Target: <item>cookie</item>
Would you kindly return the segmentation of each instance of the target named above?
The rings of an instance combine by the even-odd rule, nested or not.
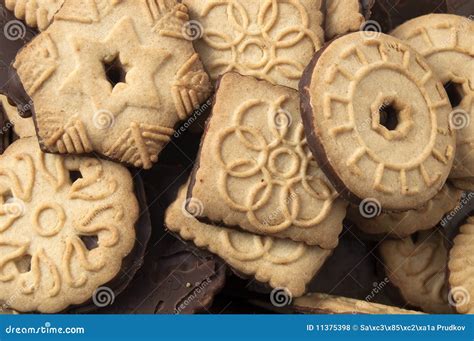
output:
[[[216,91],[215,102],[201,144],[198,160],[194,168],[188,192],[188,210],[199,220],[215,225],[240,228],[253,233],[275,237],[287,238],[328,249],[334,248],[337,244],[347,206],[337,195],[309,151],[303,131],[298,104],[299,96],[297,91],[234,73],[227,73],[221,78]]]
[[[0,102],[0,154],[2,154],[11,143],[13,139],[13,136],[12,127],[9,121],[3,105]]]
[[[131,251],[135,242],[135,224],[138,218],[138,206],[133,191],[132,177],[126,169],[116,164],[91,158],[42,154],[35,138],[22,138],[13,143],[1,157],[2,165],[0,180],[2,206],[0,232],[0,301],[6,302],[11,309],[24,312],[36,311],[50,313],[62,311],[69,306],[81,304],[90,299],[101,286],[114,278],[121,268],[122,261]]]
[[[454,306],[458,313],[465,314],[474,314],[474,304],[472,300],[474,296],[474,287],[472,279],[473,258],[472,253],[472,248],[474,237],[474,217],[469,217],[464,225],[460,227],[459,233],[454,239],[454,244],[450,251],[448,264],[449,274],[449,287],[450,285],[449,299],[450,303]]]
[[[75,154],[88,153],[94,151],[114,160],[147,169],[158,159],[158,154],[174,133],[174,126],[178,121],[183,120],[210,95],[211,89],[208,77],[191,43],[181,31],[188,18],[187,7],[172,0],[147,2],[147,6],[136,1],[106,1],[100,5],[94,1],[85,4],[71,0],[67,0],[56,15],[53,23],[18,54],[14,66],[29,95],[33,99],[37,132],[42,149],[47,152]]]
[[[195,39],[195,46],[201,57],[204,65],[213,80],[217,79],[219,75],[232,71],[262,79],[277,84],[297,89],[298,83],[305,67],[311,59],[312,55],[321,47],[324,37],[322,26],[321,0],[296,0],[292,1],[278,0],[274,1],[256,0],[219,1],[207,0],[182,0],[188,6],[192,20],[189,25],[190,37]]]
[[[314,277],[332,251],[322,249],[316,246],[309,246],[289,240],[258,236],[253,234],[210,225],[199,222],[184,209],[186,205],[186,186],[180,190],[177,200],[166,210],[165,223],[168,229],[181,235],[184,239],[193,241],[198,247],[205,248],[216,254],[240,273],[253,276],[260,282],[267,283],[274,288],[286,288],[294,297],[304,295],[307,283]]]
[[[380,212],[379,216],[375,211],[371,212],[362,206],[358,207],[353,206],[349,207],[347,218],[356,224],[357,227],[365,233],[379,235],[389,235],[396,238],[404,238],[418,231],[429,229],[438,224],[442,219],[444,215],[454,209],[459,203],[461,199],[462,191],[456,189],[447,183],[442,189],[434,198],[430,200],[421,208],[402,212]]]
[[[363,32],[349,34],[333,41],[317,53],[306,70],[300,85],[302,115],[309,146],[318,162],[332,183],[342,196],[355,205],[371,201],[385,211],[403,211],[423,206],[429,200],[434,197],[444,184],[451,169],[455,152],[455,132],[449,124],[449,114],[452,110],[448,97],[441,83],[422,57],[402,41],[381,33],[369,37]]]
[[[365,18],[362,12],[361,0],[325,0],[325,34],[326,40],[330,40],[337,36],[352,32],[358,31],[362,28]]]
[[[19,19],[24,20],[28,26],[36,28],[36,27],[40,30],[45,30],[49,25],[52,22],[54,14],[58,11],[64,2],[64,0],[5,0],[5,4],[8,9],[14,12],[15,16]]]
[[[389,281],[400,290],[401,295],[406,301],[410,305],[421,308],[424,312],[437,314],[448,313],[452,313],[452,309],[448,302],[448,288],[446,278],[448,252],[444,244],[444,238],[440,231],[433,230],[419,232],[412,236],[401,240],[384,240],[380,245],[379,249]]]
[[[0,109],[4,111],[7,118],[9,122],[13,127],[15,134],[20,137],[29,137],[36,136],[34,124],[32,118],[24,118],[19,115],[16,107],[10,104],[7,97],[3,95],[0,95]]]
[[[416,311],[403,309],[376,303],[372,303],[365,301],[350,298],[319,293],[313,293],[302,297],[296,298],[293,303],[293,307],[296,312],[307,314],[422,314]]]
[[[453,170],[451,171],[450,178],[461,179],[474,177],[474,122],[474,64],[474,21],[459,16],[446,14],[433,14],[411,20],[395,29],[391,34],[405,41],[425,57],[432,70],[436,73],[447,90],[453,109],[450,115],[450,122],[457,133],[457,147]],[[462,190],[469,190],[472,186],[461,187]]]

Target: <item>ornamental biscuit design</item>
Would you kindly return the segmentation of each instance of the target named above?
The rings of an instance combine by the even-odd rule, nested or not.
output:
[[[451,101],[454,108],[450,116],[451,124],[457,132],[457,147],[453,170],[451,171],[450,178],[469,181],[470,185],[459,187],[464,190],[474,189],[473,183],[468,179],[474,177],[474,57],[474,22],[461,16],[442,14],[433,14],[414,19],[400,26],[392,32],[393,35],[405,41],[425,57],[430,66],[449,90]]]
[[[138,217],[138,204],[134,195],[131,176],[125,168],[110,162],[89,158],[45,154],[40,151],[35,138],[23,138],[11,145],[1,157],[0,180],[0,301],[15,310],[26,312],[35,311],[49,313],[59,312],[71,305],[80,304],[91,298],[95,289],[113,279],[120,269],[122,260],[133,248],[135,236],[134,225]],[[85,242],[83,238],[95,241],[94,245]]]
[[[16,17],[25,21],[28,26],[36,28],[36,27],[41,31],[45,30],[49,26],[52,21],[54,16],[63,4],[65,0],[5,0],[5,5],[9,10],[13,11]],[[106,3],[107,1],[102,0],[101,3]]]
[[[451,169],[455,152],[455,133],[449,123],[449,115],[452,110],[448,97],[441,83],[422,57],[398,39],[382,34],[371,39],[359,33],[352,33],[337,39],[313,59],[301,84],[303,118],[310,147],[332,183],[343,196],[354,204],[358,204],[365,198],[375,198],[386,211],[401,211],[421,207],[441,189]]]
[[[199,247],[206,248],[223,259],[238,271],[255,277],[258,281],[269,284],[275,288],[287,288],[294,297],[304,294],[306,285],[325,262],[331,251],[285,239],[264,237],[245,232],[241,232],[202,223],[184,213],[183,208],[186,202],[186,186],[182,187],[176,200],[167,210],[165,221],[167,228],[178,233],[186,240],[191,240]]]
[[[159,152],[170,139],[175,123],[184,119],[208,97],[211,91],[209,80],[190,41],[186,40],[180,29],[188,21],[187,7],[173,0],[159,1],[113,1],[95,0],[83,4],[77,1],[66,1],[55,17],[55,21],[19,54],[14,64],[27,92],[34,101],[38,134],[42,148],[50,152],[74,154],[96,151],[108,157],[137,167],[150,168],[157,160]]]
[[[198,22],[202,30],[202,39],[196,41],[195,45],[211,78],[215,80],[221,74],[232,71],[266,80],[273,83],[290,87],[297,89],[298,82],[305,67],[314,53],[321,47],[323,41],[321,0],[226,0],[222,1],[206,0],[184,0],[190,11],[191,17]]]
[[[189,197],[203,204],[197,218],[203,217],[232,226],[235,225],[254,233],[287,238],[326,248],[336,247],[346,209],[346,205],[337,195],[313,158],[307,146],[298,110],[298,93],[288,88],[274,86],[269,83],[233,73],[222,76],[218,90],[215,105],[201,149],[199,164],[195,167],[195,177],[190,189]],[[208,181],[211,174],[212,181]]]
[[[380,252],[385,266],[386,272],[391,283],[398,287],[405,300],[412,305],[421,308],[424,312],[431,313],[453,313],[448,303],[448,287],[446,279],[447,262],[448,252],[444,244],[444,239],[440,231],[430,230],[428,231],[419,232],[412,238],[408,238],[401,240],[384,240],[380,246]]]

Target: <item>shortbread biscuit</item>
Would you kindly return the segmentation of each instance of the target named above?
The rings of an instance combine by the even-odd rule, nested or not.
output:
[[[260,282],[267,283],[274,288],[286,288],[294,297],[303,295],[307,284],[319,270],[333,251],[322,249],[316,246],[309,246],[286,239],[282,239],[258,236],[247,232],[242,232],[201,223],[185,210],[186,200],[186,185],[180,190],[177,200],[166,210],[165,223],[168,229],[179,234],[186,240],[191,240],[199,247],[205,248],[216,254],[240,273],[253,276]]]
[[[16,17],[25,21],[28,26],[36,28],[36,27],[41,31],[46,29],[52,21],[54,16],[60,8],[64,2],[64,0],[5,0],[5,4],[8,9],[14,12]]]
[[[197,219],[219,225],[236,226],[254,233],[276,237],[287,238],[328,249],[334,248],[337,244],[347,205],[335,192],[309,151],[304,134],[299,111],[299,96],[297,91],[234,73],[227,73],[221,78],[217,89],[214,106],[201,145],[198,160],[194,168],[188,193],[188,197]]]
[[[359,31],[362,27],[365,20],[364,16],[362,13],[362,7],[360,3],[361,0],[325,0],[325,36],[327,41],[337,36],[352,32]]]
[[[121,268],[122,261],[131,251],[135,242],[135,224],[138,218],[138,205],[133,190],[132,179],[127,169],[111,162],[85,157],[66,157],[41,153],[35,138],[22,138],[13,143],[1,157],[0,182],[0,198],[2,205],[0,213],[0,302],[5,302],[12,309],[23,312],[33,311],[51,313],[62,311],[69,306],[83,303],[92,298],[95,290],[115,278]],[[89,238],[97,239],[93,246],[88,243]]]
[[[364,206],[351,206],[348,210],[347,218],[356,224],[359,229],[368,234],[387,235],[398,238],[404,238],[418,231],[429,229],[436,225],[440,222],[444,215],[454,209],[459,203],[462,195],[462,191],[456,189],[447,183],[443,188],[434,198],[430,200],[421,208],[402,212],[381,212],[380,215],[373,217],[364,212]]]
[[[309,62],[313,54],[321,47],[324,37],[322,26],[321,0],[294,0],[290,1],[282,0],[269,1],[263,0],[226,0],[222,1],[206,0],[182,0],[189,8],[190,15],[193,20],[190,29],[194,29],[195,46],[201,57],[204,65],[214,81],[223,73],[232,71],[266,80],[275,84],[287,86],[296,89],[305,67]]]
[[[331,182],[346,199],[356,205],[368,200],[375,202],[384,211],[402,211],[420,207],[437,194],[444,184],[452,166],[455,150],[455,132],[449,124],[449,115],[452,110],[448,97],[442,84],[421,56],[402,41],[384,34],[369,37],[357,31],[335,40],[317,53],[306,70],[300,85],[303,121],[310,148]]]
[[[399,289],[402,296],[406,301],[410,305],[421,308],[424,312],[431,313],[452,313],[452,309],[448,302],[448,288],[446,278],[448,252],[444,243],[444,238],[440,231],[433,230],[418,232],[414,236],[399,240],[386,240],[381,243],[379,249],[387,275],[391,283]]]
[[[391,34],[405,41],[426,58],[427,62],[443,83],[448,90],[453,108],[450,118],[451,124],[457,131],[457,149],[453,169],[449,177],[460,180],[474,177],[474,47],[474,21],[460,16],[444,14],[433,14],[414,19],[396,28]],[[469,191],[472,186],[460,188]]]
[[[32,118],[24,118],[19,115],[17,108],[11,105],[8,101],[7,97],[3,95],[0,95],[0,105],[3,109],[9,122],[13,125],[13,128],[16,135],[20,137],[31,137],[36,135],[34,124]]]
[[[421,314],[421,312],[410,310],[402,309],[395,307],[345,297],[319,293],[312,293],[302,297],[296,298],[293,303],[293,308],[299,312],[309,314]]]
[[[137,167],[150,168],[157,160],[157,156],[174,132],[174,126],[207,99],[211,91],[209,80],[191,43],[181,31],[188,19],[186,6],[173,0],[140,2],[136,1],[101,1],[100,7],[95,1],[84,3],[72,0],[66,0],[52,24],[21,51],[13,64],[34,104],[36,128],[43,151],[58,153],[78,154],[95,151],[108,157]]]
[[[474,217],[469,217],[466,223],[460,227],[459,233],[454,239],[454,244],[450,251],[448,264],[449,274],[449,287],[450,285],[449,299],[450,303],[456,308],[457,312],[464,314],[474,314],[474,303],[472,299],[474,296],[474,283],[472,273],[474,265],[474,260],[472,248],[474,241]]]

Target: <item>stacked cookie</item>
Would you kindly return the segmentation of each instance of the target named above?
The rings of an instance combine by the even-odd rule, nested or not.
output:
[[[460,203],[463,190],[474,190],[473,133],[469,121],[473,113],[474,23],[463,17],[444,14],[421,16],[403,24],[389,34],[364,30],[368,18],[381,14],[379,2],[302,0],[290,1],[218,1],[205,0],[125,1],[90,1],[87,6],[73,0],[47,2],[6,0],[5,5],[29,25],[42,31],[25,33],[21,42],[6,41],[14,51],[1,75],[12,80],[2,90],[1,104],[19,139],[3,151],[0,178],[3,222],[0,226],[0,300],[8,308],[20,311],[56,312],[92,301],[101,287],[125,289],[142,262],[151,224],[140,223],[137,186],[126,166],[150,170],[174,134],[176,126],[198,110],[212,106],[192,172],[165,213],[165,225],[171,232],[220,257],[240,276],[251,277],[274,288],[283,288],[293,296],[303,296],[309,283],[336,249],[346,216],[365,233],[381,240],[380,251],[389,277],[407,303],[426,312],[451,312],[452,286],[474,290],[461,269],[471,262],[462,255],[470,238],[471,223],[462,227],[451,251],[443,244],[443,233],[433,228]],[[322,295],[300,298],[296,310],[315,312],[358,310],[371,313],[408,311]],[[456,301],[456,309],[462,313],[472,310]],[[122,271],[129,281],[116,282]],[[402,23],[392,20],[388,28]],[[428,300],[419,299],[429,291]],[[451,271],[446,282],[447,264]]]

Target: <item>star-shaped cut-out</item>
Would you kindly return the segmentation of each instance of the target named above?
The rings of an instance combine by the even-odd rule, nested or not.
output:
[[[96,110],[105,110],[111,112],[115,116],[119,115],[126,107],[134,107],[159,110],[160,106],[160,100],[158,91],[155,85],[154,77],[159,67],[163,65],[172,54],[166,50],[141,44],[130,17],[125,17],[117,23],[105,40],[99,41],[89,38],[73,37],[71,41],[76,57],[77,67],[66,79],[60,90],[65,93],[83,93],[91,98]],[[118,57],[126,72],[125,82],[113,86],[107,79],[104,68],[104,63],[112,60]]]

